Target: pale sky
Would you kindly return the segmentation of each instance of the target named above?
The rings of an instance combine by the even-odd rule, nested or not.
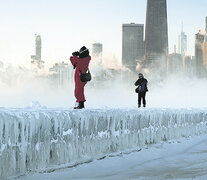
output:
[[[121,27],[123,23],[128,23],[133,22],[141,24],[145,24],[146,8],[146,0],[73,0],[0,0],[0,61],[17,65],[30,66],[30,55],[34,54],[34,33],[40,34],[42,38],[42,58],[47,64],[51,65],[57,61],[67,61],[72,51],[78,50],[83,45],[90,47],[92,42],[94,41],[103,43],[104,53],[113,53],[119,59],[121,59],[121,42],[122,36]],[[185,31],[188,37],[188,49],[190,54],[194,55],[194,34],[198,32],[198,29],[205,29],[205,16],[207,16],[207,0],[168,0],[168,18],[169,40],[170,53],[174,48],[174,44],[178,44],[178,36],[181,30],[181,22],[183,21]]]

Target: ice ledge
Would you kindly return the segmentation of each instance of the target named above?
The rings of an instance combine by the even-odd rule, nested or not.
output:
[[[95,158],[110,153],[138,147],[140,148],[147,144],[153,144],[163,141],[207,133],[207,109],[138,109],[97,109],[83,110],[45,109],[8,109],[0,108],[0,177],[5,177],[13,175],[23,174],[29,171],[41,171],[51,166],[56,165],[79,162],[87,158]]]

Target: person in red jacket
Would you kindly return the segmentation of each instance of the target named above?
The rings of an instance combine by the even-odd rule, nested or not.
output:
[[[84,94],[84,86],[85,86],[87,82],[82,82],[79,77],[81,72],[83,74],[87,72],[90,60],[91,60],[91,58],[89,54],[89,50],[84,46],[79,50],[81,51],[73,52],[72,55],[74,55],[70,57],[70,60],[75,70],[75,76],[74,74],[75,84],[75,93],[76,101],[78,104],[78,106],[73,109],[80,109],[84,108],[84,103],[86,100]]]

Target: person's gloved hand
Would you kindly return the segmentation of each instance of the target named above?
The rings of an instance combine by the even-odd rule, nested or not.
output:
[[[79,52],[77,51],[75,52],[73,52],[72,55],[75,56],[79,56]]]

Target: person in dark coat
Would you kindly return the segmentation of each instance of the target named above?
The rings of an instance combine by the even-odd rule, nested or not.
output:
[[[148,92],[147,83],[148,83],[147,79],[145,79],[142,73],[140,73],[138,74],[139,78],[135,83],[135,86],[139,86],[136,88],[136,93],[138,93],[138,106],[140,109],[141,105],[141,101],[143,101],[143,107],[146,107],[146,100],[145,98],[147,90]]]
[[[78,106],[73,109],[83,109],[84,107],[84,102],[86,101],[84,93],[84,86],[85,86],[87,82],[82,82],[79,77],[80,75],[80,73],[86,73],[88,69],[89,63],[91,59],[90,54],[89,56],[89,51],[84,45],[80,50],[79,52],[73,52],[72,55],[74,55],[70,57],[70,60],[75,70],[75,76],[74,74],[75,84],[75,92],[74,92],[76,99],[77,104],[78,102]]]

